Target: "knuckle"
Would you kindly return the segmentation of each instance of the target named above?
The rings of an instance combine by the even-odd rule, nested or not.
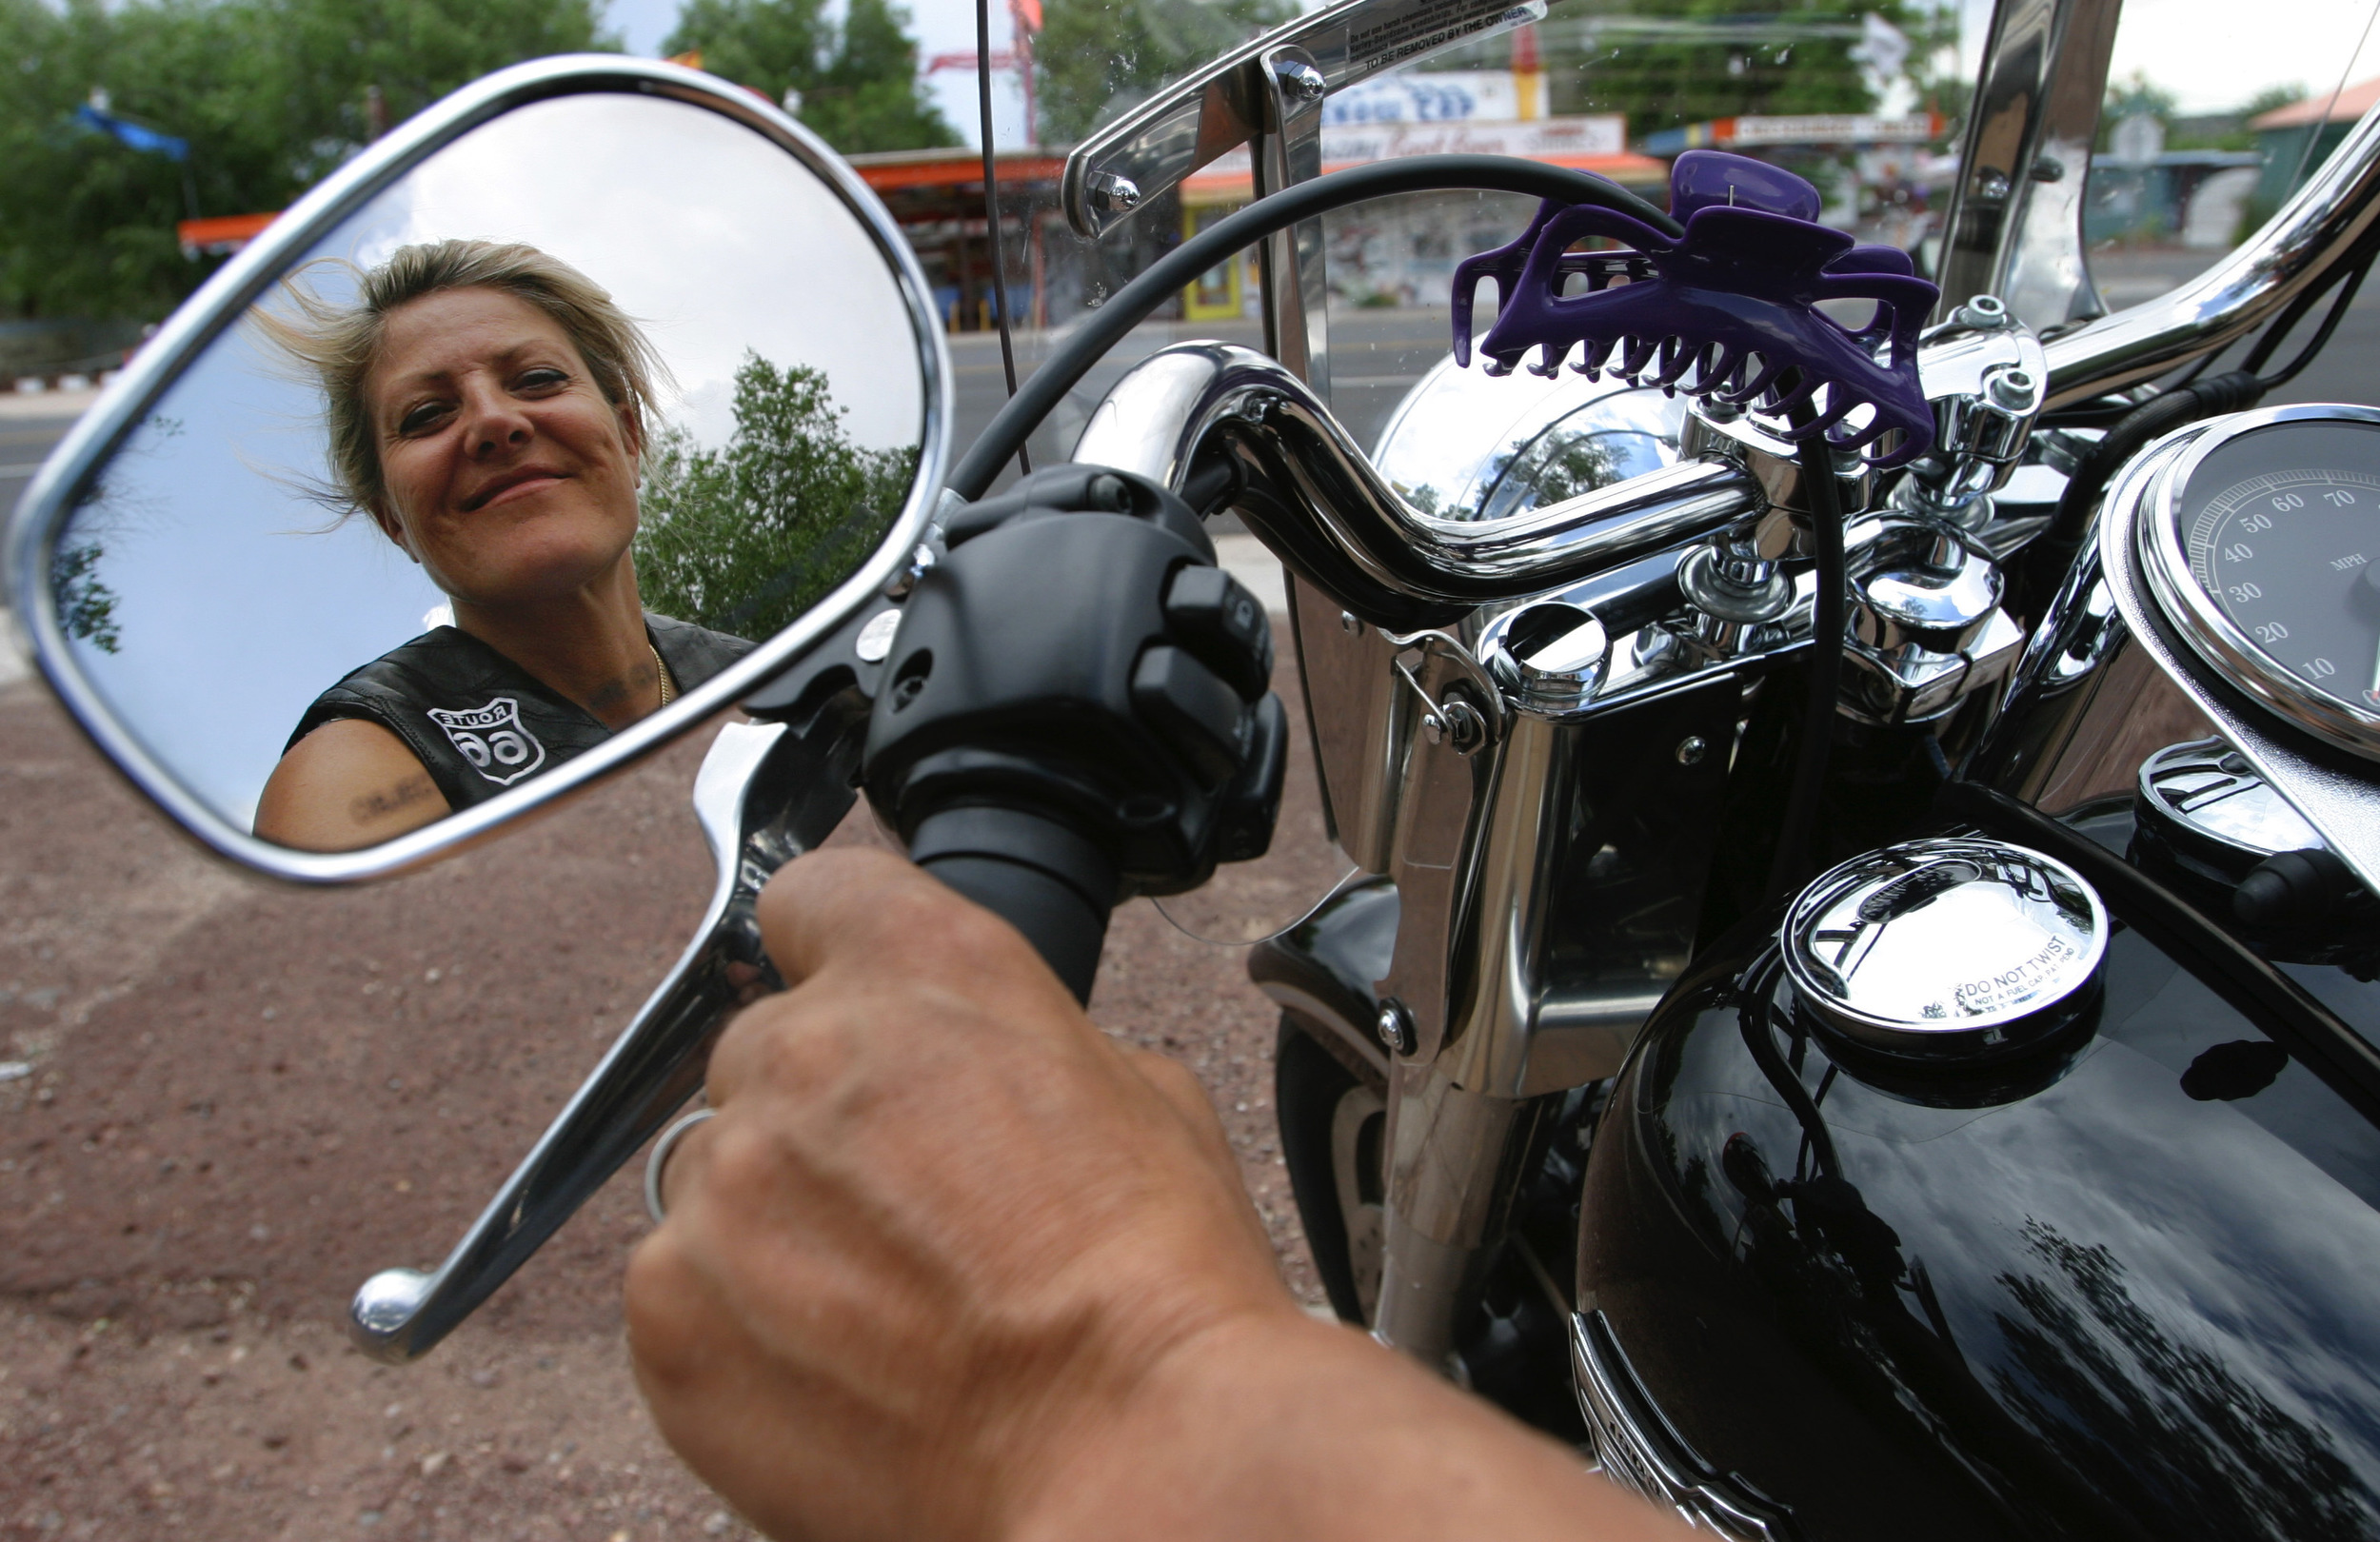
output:
[[[697,1358],[696,1343],[705,1315],[697,1305],[702,1287],[676,1230],[666,1226],[645,1238],[630,1254],[624,1285],[624,1317],[633,1357],[651,1374],[668,1377]]]

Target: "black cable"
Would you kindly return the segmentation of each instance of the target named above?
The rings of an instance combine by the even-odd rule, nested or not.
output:
[[[980,123],[984,199],[994,293],[994,313],[997,321],[1008,397],[1013,400],[1017,393],[1018,382],[1013,351],[1001,218],[998,207],[992,116],[988,0],[976,0]],[[1021,440],[1016,450],[1021,475],[1032,474],[1027,447]]]
[[[1378,162],[1322,175],[1258,200],[1183,242],[1116,294],[1077,328],[1073,336],[1024,383],[945,480],[949,489],[969,502],[982,497],[1004,462],[1109,348],[1180,288],[1252,243],[1300,222],[1358,202],[1413,192],[1454,190],[1500,191],[1615,208],[1675,239],[1682,239],[1682,227],[1650,204],[1592,174],[1501,155],[1435,155]]]
[[[1846,629],[1847,565],[1843,542],[1843,520],[1831,446],[1823,431],[1799,441],[1799,458],[1808,500],[1815,569],[1815,594],[1801,740],[1771,868],[1768,892],[1782,899],[1806,877],[1811,840],[1824,785],[1837,709]],[[1809,406],[1795,411],[1796,426],[1810,420]]]
[[[2372,254],[2368,252],[2347,276],[2334,302],[2316,333],[2293,360],[2277,374],[2264,378],[2262,384],[2267,391],[2279,387],[2294,378],[2324,347],[2354,298],[2372,262]],[[2260,367],[2263,361],[2259,358],[2248,367]],[[2279,330],[2276,326],[2274,335],[2277,344]]]
[[[2229,372],[2164,392],[2117,420],[2083,458],[2071,474],[2051,523],[2027,557],[2028,568],[2037,568],[2044,560],[2054,563],[2054,571],[2040,569],[2052,583],[2062,580],[2065,563],[2088,537],[2100,500],[2112,478],[2143,446],[2164,434],[2204,416],[2252,406],[2263,395],[2267,384],[2246,368]]]
[[[2260,334],[2241,366],[2251,373],[2259,372],[2286,337],[2329,289],[2330,282],[2346,269],[2343,265],[2293,297],[2278,317]]]
[[[2317,284],[2296,297],[2261,334],[2237,369],[2203,380],[2195,379],[2212,354],[2173,386],[2117,419],[2071,474],[2050,525],[2025,557],[2030,578],[2061,583],[2065,564],[2087,538],[2101,497],[2116,473],[2145,445],[2166,433],[2203,417],[2245,409],[2293,378],[2323,349],[2354,298],[2380,245],[2352,255],[2336,272],[2344,276],[2321,326],[2287,366],[2271,377],[2258,373],[2286,338],[2330,289]]]

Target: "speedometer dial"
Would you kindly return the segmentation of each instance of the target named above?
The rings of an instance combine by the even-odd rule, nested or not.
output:
[[[2251,414],[2207,431],[2165,477],[2156,517],[2144,523],[2143,566],[2175,631],[2228,681],[2308,730],[2364,755],[2380,758],[2380,413],[2358,407],[2291,408]]]

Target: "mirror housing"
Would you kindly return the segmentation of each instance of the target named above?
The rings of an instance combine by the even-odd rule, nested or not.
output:
[[[294,204],[172,315],[56,449],[19,504],[7,533],[9,600],[40,669],[86,732],[140,790],[211,849],[258,871],[301,882],[347,882],[401,873],[478,843],[519,818],[585,787],[734,703],[800,660],[880,593],[908,560],[929,523],[948,447],[951,380],[940,326],[925,281],[902,233],[870,190],[835,153],[778,108],[728,83],[678,66],[614,55],[574,55],[536,61],[495,73],[455,93],[391,131]],[[605,95],[670,102],[700,109],[752,132],[806,171],[850,218],[857,240],[877,256],[912,334],[920,397],[916,469],[873,550],[809,609],[725,668],[582,752],[488,798],[373,847],[341,852],[302,851],[262,840],[196,787],[94,681],[71,644],[53,570],[77,511],[98,492],[100,473],[149,421],[175,384],[297,266],[353,217],[444,148],[516,109],[561,99]]]

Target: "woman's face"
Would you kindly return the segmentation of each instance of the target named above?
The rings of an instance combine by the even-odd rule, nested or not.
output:
[[[624,560],[637,527],[637,435],[605,398],[577,348],[557,322],[526,302],[496,289],[475,287],[442,291],[409,302],[386,315],[380,354],[363,382],[363,398],[380,456],[388,506],[375,514],[388,534],[416,558],[440,588],[457,600],[492,606],[561,598],[600,579]]]

